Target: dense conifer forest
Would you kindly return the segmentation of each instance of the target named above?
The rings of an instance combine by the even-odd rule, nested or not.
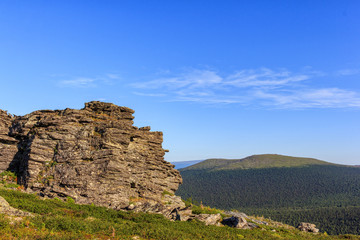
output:
[[[235,209],[250,214],[263,215],[267,217],[293,225],[297,225],[301,221],[313,222],[324,232],[331,234],[351,233],[360,234],[360,168],[328,164],[330,165],[311,165],[296,167],[220,170],[215,169],[207,170],[192,170],[182,169],[181,173],[184,182],[176,193],[186,199],[191,197],[195,201],[202,201],[202,204],[224,209]]]
[[[248,212],[252,214],[257,215],[269,216],[271,219],[279,221],[295,226],[301,222],[310,222],[315,224],[322,232],[326,232],[329,234],[334,235],[351,233],[360,235],[360,205],[355,207],[315,207],[307,209],[299,209],[287,208],[275,210],[271,209],[262,209],[254,210],[249,209]]]

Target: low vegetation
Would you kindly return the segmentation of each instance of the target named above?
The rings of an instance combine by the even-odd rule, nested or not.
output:
[[[223,211],[215,208],[212,208],[208,206],[204,206],[201,201],[200,203],[197,202],[192,200],[192,198],[188,198],[188,199],[184,201],[187,208],[191,206],[192,212],[194,214],[215,214],[220,213],[221,215]]]
[[[10,171],[5,171],[1,173],[0,174],[0,184],[2,187],[9,188],[20,188],[20,187],[17,183],[17,178],[16,174]]]
[[[24,193],[20,191],[0,188],[0,196],[4,197],[13,207],[34,213],[35,217],[12,218],[0,215],[0,231],[1,239],[360,239],[360,237],[348,235],[338,236],[328,236],[324,234],[315,235],[311,233],[306,233],[284,225],[277,227],[264,225],[259,228],[251,230],[243,230],[226,227],[206,226],[203,223],[195,221],[191,222],[172,222],[166,219],[161,215],[118,211],[102,207],[90,205],[80,205],[73,203],[73,201],[64,202],[57,199],[51,199],[44,200],[35,195]]]

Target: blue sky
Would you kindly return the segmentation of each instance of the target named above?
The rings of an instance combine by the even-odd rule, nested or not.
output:
[[[275,153],[296,156],[313,157],[332,162],[347,164],[360,164],[360,1],[352,1],[185,1],[30,1],[2,0],[0,4],[0,108],[17,115],[22,115],[38,109],[82,108],[85,101],[100,100],[135,109],[135,125],[140,127],[149,125],[155,130],[164,132],[164,148],[170,149],[165,158],[169,161],[179,161],[203,159],[214,157],[239,158],[254,154]]]

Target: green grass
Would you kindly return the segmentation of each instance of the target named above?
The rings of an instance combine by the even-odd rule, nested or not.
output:
[[[212,208],[208,206],[203,206],[203,204],[192,200],[192,198],[188,198],[187,200],[183,200],[185,204],[186,207],[192,207],[192,213],[195,214],[215,214],[219,213],[223,215],[223,211],[215,208]]]
[[[13,172],[9,171],[5,171],[1,173],[0,174],[0,178],[8,177],[10,179],[16,179],[17,177],[17,175]]]
[[[5,171],[1,173],[0,174],[0,186],[2,186],[6,188],[17,188],[21,186],[16,183],[17,181],[17,177],[15,173],[10,171]]]
[[[0,188],[0,195],[6,199],[10,205],[16,208],[37,214],[34,218],[26,217],[21,220],[11,224],[9,219],[4,216],[0,216],[0,233],[1,239],[133,239],[134,235],[142,239],[360,239],[359,237],[353,236],[327,236],[323,234],[317,235],[302,232],[285,226],[276,228],[269,226],[251,230],[240,230],[227,227],[205,226],[203,223],[195,221],[191,222],[172,222],[166,219],[161,215],[154,214],[136,213],[119,211],[91,205],[79,205],[72,202],[64,202],[57,199],[47,200],[42,200],[38,196],[17,191]],[[274,228],[276,232],[272,231]]]
[[[174,196],[174,194],[165,190],[162,192],[162,196],[163,196],[167,195]]]

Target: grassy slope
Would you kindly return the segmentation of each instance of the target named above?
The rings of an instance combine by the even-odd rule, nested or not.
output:
[[[26,218],[20,219],[11,224],[5,216],[0,216],[0,231],[1,239],[360,239],[360,237],[348,235],[344,236],[328,236],[324,234],[314,235],[315,234],[301,232],[293,228],[281,224],[278,226],[262,226],[261,228],[250,230],[242,230],[226,227],[206,226],[199,222],[171,222],[165,219],[162,215],[123,212],[89,205],[78,205],[70,202],[66,203],[59,200],[41,200],[37,196],[11,190],[0,188],[0,194],[14,207],[37,214],[34,218]]]
[[[185,168],[181,171],[192,170],[227,170],[242,169],[261,168],[284,167],[295,167],[313,165],[336,165],[331,163],[311,158],[305,158],[295,157],[273,154],[265,154],[261,155],[255,155],[251,156],[241,159],[209,159],[194,165]]]

